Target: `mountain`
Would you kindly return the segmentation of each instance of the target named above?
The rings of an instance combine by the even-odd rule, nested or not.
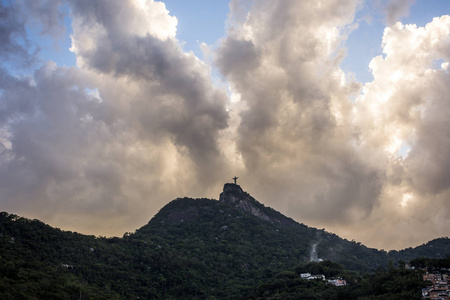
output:
[[[445,238],[435,240],[416,248],[387,252],[369,248],[359,243],[343,239],[334,234],[301,224],[260,203],[235,184],[225,184],[219,200],[182,198],[176,199],[165,206],[144,226],[132,233],[127,233],[121,238],[108,238],[82,235],[53,228],[37,220],[30,220],[6,213],[0,213],[0,299],[27,299],[32,297],[50,299],[76,299],[80,297],[100,299],[179,299],[206,299],[211,296],[220,299],[235,299],[244,298],[256,287],[276,278],[277,274],[295,274],[301,271],[326,270],[331,274],[343,274],[352,278],[388,265],[389,261],[409,260],[421,256],[442,258],[450,253],[450,240]]]
[[[252,196],[242,190],[240,186],[236,184],[228,183],[224,185],[223,191],[220,195],[219,202],[232,206],[261,219],[267,221],[272,224],[290,226],[297,224],[295,221],[270,208],[271,207],[266,207],[253,198]]]

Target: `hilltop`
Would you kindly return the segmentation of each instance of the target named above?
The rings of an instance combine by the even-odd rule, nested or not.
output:
[[[218,200],[182,198],[176,199],[167,204],[145,225],[134,232],[125,234],[122,238],[111,238],[88,236],[53,228],[37,220],[31,220],[6,213],[0,213],[0,295],[2,299],[14,299],[27,296],[50,299],[75,298],[81,292],[96,299],[167,298],[232,299],[245,298],[255,287],[271,280],[280,273],[295,272],[308,268],[322,268],[337,270],[332,272],[354,278],[388,266],[389,261],[395,263],[400,260],[408,261],[419,256],[442,258],[450,253],[450,240],[444,238],[435,240],[416,248],[387,252],[369,248],[359,243],[343,239],[334,234],[299,223],[260,203],[236,184],[226,184]]]

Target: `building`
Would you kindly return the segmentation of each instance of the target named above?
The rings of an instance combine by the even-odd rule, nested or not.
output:
[[[301,273],[300,276],[301,278],[306,279],[312,275],[309,273]]]
[[[336,286],[343,286],[347,285],[347,284],[345,280],[341,278],[336,279],[328,280],[328,283]]]
[[[432,285],[422,289],[422,299],[433,299],[446,300],[450,300],[450,290],[449,286],[450,282],[450,276],[446,274],[436,273],[431,273],[431,274],[427,272],[423,277],[423,280],[431,282]]]
[[[320,280],[324,280],[326,279],[324,275],[312,275],[309,273],[301,273],[300,276],[302,279],[313,280],[315,279]]]

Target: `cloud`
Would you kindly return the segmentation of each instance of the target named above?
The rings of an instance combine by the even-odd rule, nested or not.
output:
[[[4,72],[0,82],[1,96],[0,117],[0,156],[1,199],[3,209],[42,219],[55,225],[85,232],[105,235],[118,234],[137,228],[149,220],[156,211],[173,198],[181,196],[214,196],[206,186],[218,191],[223,181],[223,175],[216,170],[227,170],[218,142],[219,132],[227,126],[226,93],[212,85],[208,67],[193,55],[183,52],[176,38],[176,19],[168,14],[163,3],[150,1],[111,2],[107,1],[73,1],[71,5],[73,30],[72,49],[77,56],[77,67],[62,68],[49,61],[28,77],[18,78]],[[42,12],[33,5],[21,11],[23,17],[32,12],[38,15]],[[42,14],[55,15],[45,10]]]
[[[415,0],[407,0],[401,1],[389,0],[385,0],[387,1],[382,1],[382,9],[385,14],[386,18],[386,22],[388,26],[392,25],[398,21],[400,21],[401,18],[409,15],[409,10],[411,6],[415,3]]]
[[[28,79],[11,81],[2,96],[2,128],[6,128],[9,147],[3,143],[2,162],[0,173],[2,189],[1,198],[5,208],[14,208],[19,204],[26,211],[51,216],[60,212],[64,215],[73,214],[65,221],[74,222],[82,216],[91,216],[110,212],[121,213],[127,212],[127,198],[131,184],[135,184],[133,178],[128,177],[130,165],[140,164],[141,168],[150,168],[157,163],[143,159],[133,159],[129,147],[142,147],[141,143],[131,138],[127,130],[119,121],[111,122],[106,105],[85,91],[93,86],[87,81],[96,79],[76,69],[61,69],[52,64],[48,64],[37,71],[33,77],[33,82]],[[139,196],[143,188],[143,181],[137,189],[131,190]],[[136,196],[132,203],[138,204],[140,199]],[[110,224],[102,229],[108,231]],[[152,178],[147,175],[141,180]],[[147,184],[152,185],[151,179]]]
[[[244,165],[241,178],[258,199],[307,224],[323,227],[350,238],[358,238],[371,246],[396,248],[449,234],[442,226],[436,227],[434,221],[436,211],[425,209],[427,203],[432,200],[445,210],[449,208],[441,194],[449,189],[448,163],[444,151],[448,146],[445,140],[447,123],[444,82],[448,81],[448,21],[446,16],[434,20],[424,28],[398,23],[385,29],[382,45],[384,56],[375,57],[370,65],[375,81],[366,84],[356,102],[350,101],[362,86],[343,75],[339,64],[346,51],[342,47],[354,23],[353,17],[359,2],[333,1],[326,5],[303,2],[255,2],[243,18],[241,2],[235,1],[232,7],[237,7],[238,12],[231,11],[230,31],[217,50],[216,63],[244,105],[237,101],[231,108],[240,111],[231,123],[238,124],[233,140]],[[437,61],[443,62],[442,68],[432,69]],[[413,228],[407,235],[401,229]]]
[[[41,34],[45,34],[50,35],[56,38],[60,37],[65,33],[64,18],[65,16],[62,10],[62,6],[65,2],[61,0],[19,0],[21,7],[25,12],[27,18],[27,22],[32,22],[36,26],[41,27]]]
[[[449,104],[445,96],[448,92],[448,86],[444,83],[449,81],[447,66],[449,59],[450,16],[444,16],[434,19],[424,27],[420,27],[398,23],[385,29],[383,40],[383,56],[376,57],[369,63],[375,80],[364,87],[363,95],[358,98],[356,107],[358,124],[361,128],[360,143],[366,145],[373,150],[380,149],[389,154],[385,168],[387,176],[380,199],[380,205],[370,219],[382,230],[388,231],[382,223],[389,219],[393,223],[390,235],[383,235],[394,244],[406,244],[406,240],[426,241],[430,235],[437,236],[449,235],[447,230],[435,224],[448,224],[447,218],[440,212],[449,210],[449,203],[446,199],[450,186],[448,179],[449,162],[445,153],[449,143],[449,137],[446,128],[450,125],[448,117]],[[409,227],[415,236],[406,236],[402,230]]]
[[[264,203],[305,224],[322,228],[376,247],[388,249],[411,246],[448,233],[450,178],[447,150],[450,146],[449,126],[448,83],[450,16],[436,18],[424,27],[396,23],[385,29],[382,42],[383,54],[374,58],[369,65],[375,80],[364,85],[345,75],[339,65],[346,55],[345,42],[355,23],[354,18],[361,1],[231,1],[227,34],[209,54],[229,86],[228,92],[212,84],[210,67],[190,53],[184,52],[176,36],[178,20],[169,13],[161,1],[18,1],[15,5],[0,4],[2,18],[0,55],[5,63],[0,71],[0,199],[3,210],[46,221],[62,228],[103,235],[118,235],[141,226],[168,201],[181,196],[217,198],[224,182],[237,175],[243,188]],[[62,67],[48,61],[26,76],[16,76],[8,64],[25,65],[35,60],[36,54],[25,29],[28,24],[39,22],[43,33],[57,38],[65,5],[69,7],[72,24],[72,49],[78,62],[75,67]]]
[[[77,56],[77,65],[102,73],[121,78],[126,77],[141,83],[140,90],[145,89],[148,96],[140,100],[144,110],[139,113],[143,132],[158,131],[165,131],[173,137],[175,144],[186,149],[195,161],[203,180],[216,178],[215,169],[223,167],[218,159],[220,152],[216,144],[217,131],[226,128],[228,115],[225,110],[226,94],[212,86],[207,67],[192,54],[188,54],[183,51],[175,38],[177,19],[169,15],[162,2],[147,1],[144,5],[139,2],[125,2],[118,5],[112,5],[107,1],[74,1],[74,20],[73,50]],[[130,16],[123,19],[116,16]]]
[[[216,62],[223,73],[231,82],[247,107],[240,112],[240,123],[234,140],[242,156],[246,171],[249,184],[259,190],[261,197],[272,205],[285,208],[299,219],[320,223],[325,220],[332,222],[353,222],[369,214],[376,203],[380,189],[380,174],[361,159],[351,142],[353,130],[348,123],[351,111],[351,104],[347,96],[358,91],[359,85],[354,82],[346,82],[345,76],[338,66],[344,54],[341,46],[351,25],[358,2],[334,2],[329,5],[321,5],[308,2],[278,2],[260,1],[254,4],[243,23],[233,24],[218,50]]]
[[[6,62],[22,67],[30,64],[33,60],[33,56],[29,52],[29,42],[27,38],[24,23],[25,23],[22,17],[20,6],[13,4],[8,4],[1,2],[0,5],[0,57],[2,60],[1,64],[4,69]]]

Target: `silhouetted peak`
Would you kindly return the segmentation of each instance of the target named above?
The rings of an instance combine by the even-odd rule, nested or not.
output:
[[[244,191],[242,189],[239,185],[232,183],[226,183],[224,186],[223,191],[220,195],[219,201],[242,210],[263,220],[267,221],[271,223],[286,224],[293,222],[292,220],[285,217],[279,213],[265,206],[253,198],[251,195]]]
[[[224,186],[223,191],[220,195],[219,201],[230,205],[233,205],[238,201],[251,196],[244,192],[240,186],[236,184],[230,183],[226,183]],[[254,202],[255,200],[254,199],[252,198]]]

